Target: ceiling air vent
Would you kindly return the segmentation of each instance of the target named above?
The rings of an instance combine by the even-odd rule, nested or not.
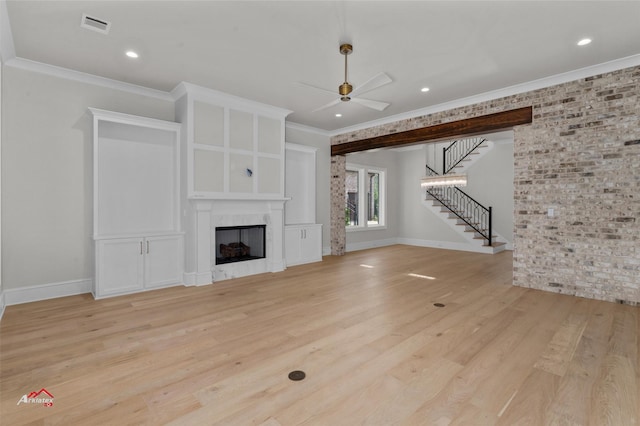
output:
[[[88,29],[99,32],[103,34],[108,34],[111,24],[112,23],[87,15],[86,13],[82,15],[81,26],[83,28]]]

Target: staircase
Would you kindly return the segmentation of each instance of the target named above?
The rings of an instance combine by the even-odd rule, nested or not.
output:
[[[443,148],[443,166],[444,174],[451,173],[465,173],[472,165],[493,148],[494,143],[483,138],[469,138],[454,141],[448,146]]]
[[[503,251],[507,247],[504,239],[494,233],[492,227],[492,207],[485,207],[459,188],[455,186],[441,187],[427,187],[426,196],[423,204],[445,221],[471,244],[475,246],[474,251],[493,254]],[[458,140],[443,149],[443,168],[446,172],[463,173],[474,162],[492,148],[493,144],[482,138],[469,138],[471,139]],[[427,176],[434,176],[439,174],[427,165],[426,170]]]

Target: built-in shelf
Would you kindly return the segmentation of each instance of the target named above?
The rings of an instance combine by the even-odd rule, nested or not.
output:
[[[181,231],[180,204],[180,124],[149,118],[90,108],[93,118],[94,182],[94,214],[95,264],[94,297],[99,298],[124,294],[182,283],[183,257],[183,235]]]

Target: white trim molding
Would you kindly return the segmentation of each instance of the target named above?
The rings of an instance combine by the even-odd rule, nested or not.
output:
[[[56,77],[80,82],[122,91],[134,94],[145,96],[173,103],[174,99],[169,92],[162,91],[99,76],[48,64],[17,57],[7,61],[4,65],[15,68],[49,75]]]
[[[185,272],[183,275],[184,286],[188,287],[189,286],[200,286],[212,284],[213,280],[211,272]]]
[[[309,126],[293,122],[287,121],[285,125],[286,129],[296,130],[308,133],[312,133],[328,137],[333,136],[334,132],[329,131]]]
[[[470,243],[429,240],[397,237],[399,238],[391,238],[380,240],[375,240],[356,243],[347,243],[346,248],[346,252],[356,251],[399,244],[440,249],[462,251],[489,254],[493,254],[490,248],[474,245]],[[513,250],[512,244],[507,244],[505,250]]]
[[[363,250],[373,248],[388,246],[398,244],[398,238],[387,238],[389,239],[374,240],[356,243],[347,243],[345,251],[347,252]]]
[[[414,246],[451,250],[481,253],[488,254],[493,254],[490,247],[479,246],[469,243],[463,243],[443,241],[406,238],[397,238],[397,244],[402,244]]]
[[[7,306],[39,301],[62,297],[84,294],[91,294],[93,286],[93,279],[76,280],[38,285],[13,289],[8,289],[4,290],[3,295]]]
[[[5,295],[4,291],[0,291],[0,320],[1,322],[5,309],[6,305],[5,300]]]

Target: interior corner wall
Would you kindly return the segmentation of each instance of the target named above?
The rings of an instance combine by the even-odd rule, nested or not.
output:
[[[172,102],[6,66],[3,69],[2,124],[2,261],[2,282],[4,291],[21,288],[93,279],[93,197],[92,118],[87,108],[91,107],[174,121],[174,106]]]
[[[316,154],[316,223],[322,224],[322,247],[325,254],[330,251],[330,220],[329,197],[330,192],[329,188],[330,158],[330,140],[329,136],[309,131],[309,133],[301,129],[297,128],[286,127],[286,133],[285,138],[286,142],[313,147],[317,149]]]
[[[593,76],[545,88],[332,137],[332,145],[529,106],[534,107],[532,124],[514,127],[514,285],[640,306],[640,198],[637,193],[640,181],[640,66]],[[338,251],[345,240],[339,228],[342,205],[338,203],[340,187],[333,181],[344,177],[344,163],[332,160],[332,251]]]

